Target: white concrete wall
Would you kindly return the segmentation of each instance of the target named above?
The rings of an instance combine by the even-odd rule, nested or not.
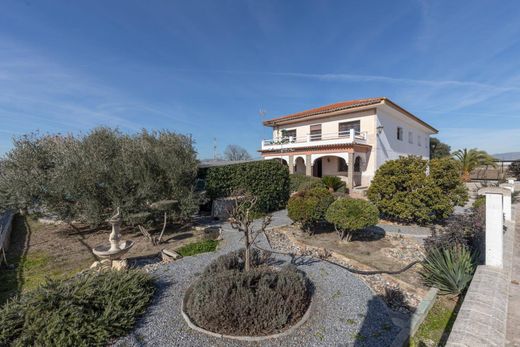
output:
[[[383,126],[383,129],[375,145],[376,149],[377,163],[377,167],[381,166],[385,161],[390,160],[397,159],[401,156],[416,155],[423,157],[425,159],[429,159],[429,136],[434,133],[426,127],[388,106],[382,105],[377,108],[377,114],[376,118],[377,126]],[[397,140],[397,127],[403,127],[403,140]],[[412,144],[409,140],[409,132],[412,132]],[[420,142],[417,140],[420,136]]]

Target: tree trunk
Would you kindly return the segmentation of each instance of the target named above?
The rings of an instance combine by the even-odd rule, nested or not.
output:
[[[164,215],[164,221],[162,230],[157,240],[157,244],[160,244],[162,241],[162,237],[164,232],[166,228],[167,222],[167,212],[165,212]]]
[[[251,262],[250,257],[250,248],[249,235],[250,237],[248,230],[246,230],[244,234],[245,234],[245,254],[244,258],[245,266],[245,270],[247,273],[250,269]]]

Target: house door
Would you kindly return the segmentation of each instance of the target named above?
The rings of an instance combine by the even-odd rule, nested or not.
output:
[[[316,177],[322,177],[322,158],[317,158],[313,166],[313,176]]]

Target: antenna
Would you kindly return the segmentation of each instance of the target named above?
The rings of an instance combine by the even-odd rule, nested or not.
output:
[[[214,137],[213,146],[213,159],[216,160],[217,160],[217,139],[218,138]]]

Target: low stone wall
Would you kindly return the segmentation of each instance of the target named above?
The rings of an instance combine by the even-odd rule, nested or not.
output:
[[[450,334],[446,346],[456,347],[465,346],[469,347],[480,346],[504,346],[506,335],[508,298],[509,294],[509,286],[511,279],[514,239],[515,230],[514,223],[508,223],[503,242],[503,269],[484,265],[478,266]],[[519,209],[517,206],[517,214]]]

